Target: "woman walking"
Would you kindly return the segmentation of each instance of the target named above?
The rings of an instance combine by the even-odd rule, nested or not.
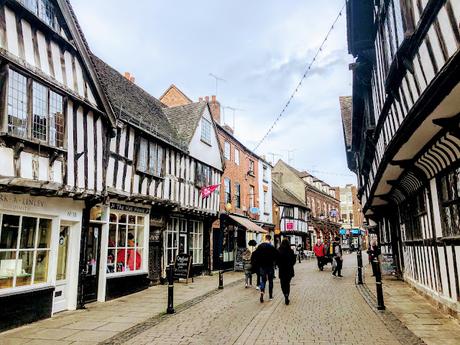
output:
[[[252,253],[247,247],[245,251],[244,251],[242,256],[243,260],[243,264],[245,276],[245,288],[247,288],[252,285],[252,268],[251,259]]]
[[[278,260],[279,276],[282,291],[284,295],[285,299],[285,304],[287,305],[289,304],[290,284],[291,280],[294,276],[294,266],[296,262],[296,256],[294,252],[291,248],[289,239],[286,238],[282,240],[279,250]]]

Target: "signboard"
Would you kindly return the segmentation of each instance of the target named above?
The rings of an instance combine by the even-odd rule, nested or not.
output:
[[[123,204],[122,204],[111,202],[110,204],[110,208],[113,210],[128,212],[136,213],[149,214],[151,209],[147,208]]]
[[[237,271],[242,271],[244,270],[243,253],[245,252],[246,248],[247,247],[238,247],[236,251],[236,256],[234,262],[234,270]]]
[[[293,230],[294,228],[294,223],[292,222],[286,222],[285,226],[286,230]]]
[[[339,234],[342,235],[346,235],[347,234],[347,230],[342,228],[339,230]]]
[[[177,254],[176,259],[174,265],[174,278],[177,279],[186,279],[187,284],[190,277],[191,270],[192,264],[192,259],[190,255],[188,254],[183,253],[178,255]]]
[[[361,235],[361,230],[359,229],[353,229],[352,228],[351,233],[353,236],[357,236]]]
[[[255,214],[259,214],[259,209],[256,207],[251,207],[250,209],[250,213]]]
[[[393,254],[387,253],[381,255],[381,269],[382,275],[395,275],[396,273],[396,266],[394,262]]]

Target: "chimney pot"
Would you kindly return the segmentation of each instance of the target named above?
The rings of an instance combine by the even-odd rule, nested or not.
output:
[[[125,72],[124,75],[124,77],[128,80],[133,83],[135,82],[135,79],[133,75],[132,76],[130,72]]]
[[[212,95],[211,98],[211,100],[214,104],[216,101],[216,95]]]

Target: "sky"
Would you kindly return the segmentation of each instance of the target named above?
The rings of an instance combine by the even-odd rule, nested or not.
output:
[[[217,98],[223,106],[239,109],[234,111],[224,107],[225,122],[234,127],[236,137],[252,150],[260,141],[284,106],[320,45],[333,21],[343,6],[344,0],[251,0],[139,0],[127,2],[120,0],[70,0],[92,51],[109,64],[122,73],[127,71],[134,75],[137,84],[157,98],[173,83],[194,101],[201,96],[216,94],[216,84],[210,73],[225,80],[218,83]],[[348,67],[352,60],[347,51],[345,10],[342,15],[298,93],[275,128],[256,152],[269,160],[282,158],[298,169],[307,171],[333,186],[356,182],[356,177],[347,168],[338,96],[351,95],[351,73]]]

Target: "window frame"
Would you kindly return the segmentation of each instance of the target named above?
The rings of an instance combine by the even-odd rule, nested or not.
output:
[[[202,141],[210,146],[211,146],[212,140],[212,126],[211,121],[203,117],[201,119],[201,141]]]
[[[436,178],[438,192],[439,208],[441,218],[442,232],[442,236],[446,238],[456,238],[460,237],[460,219],[459,221],[460,213],[460,164],[450,168]],[[454,223],[457,218],[457,224]]]
[[[232,203],[231,188],[231,182],[230,178],[226,177],[225,179],[224,177],[224,203],[225,205],[230,204]]]
[[[230,142],[226,141],[224,143],[224,158],[227,160],[231,160],[231,146]]]
[[[253,159],[249,159],[248,166],[248,174],[254,176],[255,174],[255,161]]]
[[[240,152],[235,146],[234,155],[234,161],[236,165],[240,165],[240,157],[239,152]]]
[[[164,171],[165,151],[162,145],[155,141],[151,141],[143,137],[142,136],[139,140],[138,146],[136,152],[136,171],[151,176],[160,178],[163,177]],[[152,156],[152,150],[156,153]],[[144,162],[142,157],[146,158]],[[153,160],[154,164],[151,164]]]
[[[191,225],[190,226],[190,238],[189,253],[191,253],[192,261],[192,265],[203,265],[204,261],[204,229],[203,222],[195,220],[190,220]]]
[[[235,208],[241,209],[241,187],[240,183],[236,182],[235,183]]]

